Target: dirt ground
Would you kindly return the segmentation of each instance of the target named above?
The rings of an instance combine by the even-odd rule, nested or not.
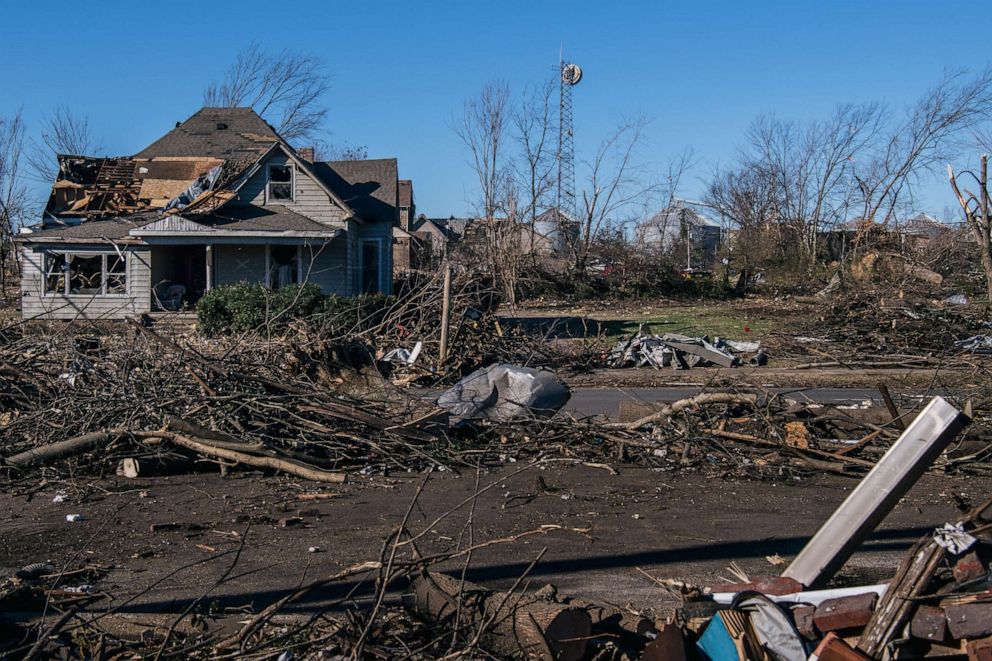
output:
[[[176,612],[203,595],[201,608],[232,615],[257,610],[302,583],[360,561],[377,559],[384,540],[401,520],[424,476],[358,477],[350,484],[324,488],[291,479],[238,471],[225,478],[213,473],[131,480],[116,478],[45,485],[30,496],[1,494],[0,575],[34,562],[50,561],[60,569],[89,565],[106,569],[93,584],[111,597],[103,603],[131,613]],[[733,561],[755,575],[781,572],[766,556],[792,557],[857,483],[852,478],[817,478],[790,484],[733,481],[625,467],[615,476],[598,467],[553,465],[524,470],[513,464],[477,476],[483,492],[476,500],[472,534],[476,543],[551,525],[564,527],[475,553],[468,577],[491,587],[508,587],[546,547],[546,551],[531,575],[535,584],[554,583],[563,594],[638,608],[664,608],[671,598],[640,571],[702,583],[731,577],[726,568]],[[992,479],[926,475],[844,570],[842,580],[868,582],[891,576],[901,552],[924,533],[956,516],[955,494],[978,501],[988,494]],[[422,552],[445,550],[470,533],[466,526],[477,474],[433,473],[411,514],[410,530],[419,531],[435,518],[465,502],[419,544]],[[308,612],[356,585],[350,582],[313,595],[293,608]],[[332,495],[327,499],[302,501],[299,495],[318,491]],[[280,519],[299,516],[297,524],[281,528]],[[80,522],[66,522],[67,514],[82,514]],[[69,575],[64,582],[75,586],[82,579]],[[52,502],[60,491],[65,501]]]

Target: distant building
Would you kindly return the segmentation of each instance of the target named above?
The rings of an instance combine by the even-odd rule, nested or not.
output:
[[[639,225],[635,231],[637,244],[646,250],[665,251],[681,246],[686,250],[686,269],[693,270],[709,268],[725,238],[725,231],[721,224],[714,219],[715,211],[703,203],[679,199],[675,199],[670,205]]]
[[[408,271],[412,268],[412,256],[415,249],[415,241],[412,225],[416,216],[412,180],[398,180],[398,199],[399,225],[393,229],[393,262],[395,274],[399,274]]]

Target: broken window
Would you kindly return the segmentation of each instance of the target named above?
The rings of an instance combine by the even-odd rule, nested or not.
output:
[[[44,255],[45,293],[65,293],[65,283],[66,255],[62,254],[48,253]]]
[[[61,253],[45,253],[44,258],[44,290],[46,294],[77,295],[125,295],[127,291],[127,261],[126,254],[114,253],[89,253],[83,254]]]
[[[107,265],[106,274],[106,294],[127,294],[127,266],[125,254],[114,254],[105,256]]]
[[[102,294],[103,255],[71,255],[69,259],[69,294]]]
[[[291,165],[270,165],[268,168],[268,183],[267,202],[289,201],[293,201],[294,197],[293,176],[293,169]]]

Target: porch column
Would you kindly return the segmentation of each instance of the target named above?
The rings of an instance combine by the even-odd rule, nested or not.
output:
[[[297,247],[297,284],[303,284],[304,271],[303,266],[303,245],[299,244]]]
[[[213,287],[213,244],[207,244],[205,248],[206,281],[206,291],[210,291]]]
[[[264,287],[271,288],[271,247],[269,244],[265,244],[265,274]]]

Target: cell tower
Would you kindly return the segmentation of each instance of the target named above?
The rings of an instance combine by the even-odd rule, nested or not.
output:
[[[559,64],[560,82],[560,106],[558,152],[557,208],[559,215],[564,215],[569,219],[574,221],[577,217],[575,182],[573,118],[572,107],[572,87],[582,79],[582,71],[578,65],[560,60]]]

